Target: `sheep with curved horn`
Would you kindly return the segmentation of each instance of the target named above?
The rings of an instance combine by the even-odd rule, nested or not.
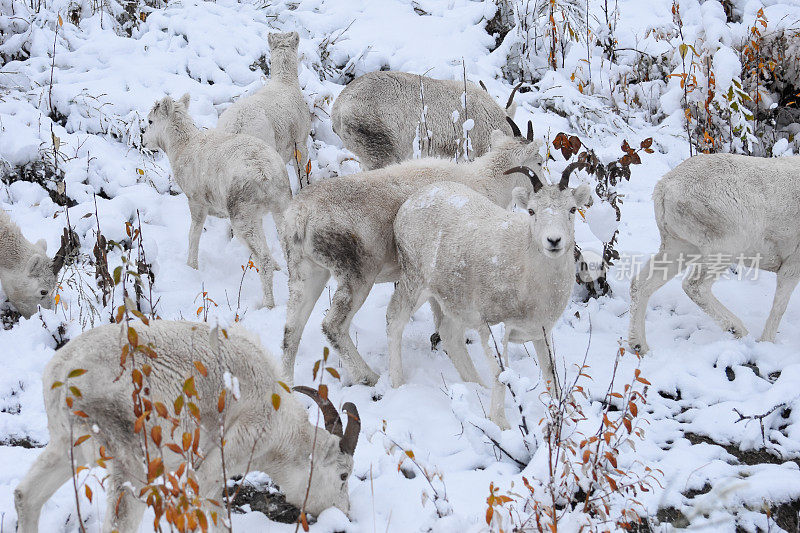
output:
[[[430,138],[430,156],[453,158],[457,147],[464,142],[461,124],[468,118],[475,123],[469,132],[470,156],[474,158],[484,154],[490,149],[490,133],[497,128],[507,134],[513,133],[504,119],[515,116],[516,107],[512,99],[519,86],[515,87],[504,109],[489,93],[470,82],[466,82],[466,116],[462,100],[465,90],[464,80],[442,80],[404,72],[378,71],[366,74],[350,82],[335,100],[331,113],[332,128],[342,140],[344,146],[358,157],[363,170],[373,170],[414,157],[415,139]],[[430,133],[418,131],[422,122]]]
[[[151,346],[157,357],[146,360],[152,369],[147,380],[148,402],[170,405],[181,391],[184,380],[196,372],[195,361],[204,364],[208,375],[196,377],[198,419],[203,460],[194,472],[201,499],[216,499],[226,480],[222,477],[222,452],[228,474],[247,474],[246,469],[265,472],[279,485],[287,501],[300,508],[307,497],[306,510],[316,515],[332,505],[349,513],[348,483],[360,427],[358,411],[351,402],[342,407],[349,420],[343,432],[339,415],[330,403],[323,403],[316,391],[299,390],[313,398],[322,410],[327,431],[313,426],[299,400],[282,388],[283,375],[257,339],[238,326],[223,334],[203,323],[154,320],[147,325],[134,323],[140,345]],[[127,341],[124,325],[112,324],[86,331],[57,351],[43,373],[43,388],[50,440],[14,492],[18,533],[37,533],[41,507],[72,474],[69,450],[73,445],[72,435],[90,434],[94,445],[74,446],[75,466],[95,466],[95,451],[102,445],[113,458],[107,464],[109,474],[106,486],[107,502],[103,531],[137,532],[146,506],[138,497],[146,475],[140,433],[136,433],[132,395],[133,383],[128,375],[120,377],[120,354]],[[225,386],[226,375],[237,377],[240,392],[229,394],[225,407],[225,447],[220,450],[220,416],[217,399]],[[184,458],[167,448],[162,449],[165,472],[174,472]],[[81,391],[69,408],[66,402],[69,386]],[[277,394],[283,399],[276,410],[270,398]],[[309,457],[315,455],[313,475],[309,478]],[[86,369],[83,375],[68,377],[74,369]],[[180,420],[191,428],[186,409]],[[69,385],[52,387],[59,381]]]
[[[303,189],[294,199],[287,210],[283,244],[289,273],[289,290],[283,346],[285,372],[291,379],[302,334],[314,306],[331,275],[337,280],[337,288],[322,324],[323,332],[339,355],[352,381],[373,384],[379,379],[359,354],[349,332],[352,319],[365,300],[374,283],[395,281],[399,270],[392,226],[397,210],[406,199],[426,185],[440,181],[454,181],[464,183],[504,209],[511,203],[514,187],[521,186],[530,190],[530,182],[520,176],[503,175],[507,168],[522,165],[537,167],[541,164],[540,142],[527,140],[520,136],[512,137],[496,129],[492,134],[492,150],[472,162],[462,163],[435,158],[428,158],[406,162],[381,169],[321,181]],[[438,307],[433,307],[435,322],[438,326]]]
[[[504,322],[503,359],[507,362],[508,342],[522,343],[532,340],[544,379],[554,396],[561,394],[548,345],[550,332],[567,305],[574,280],[574,212],[591,202],[591,189],[585,184],[573,189],[561,187],[568,172],[559,184],[544,183],[537,171],[520,164],[508,170],[504,174],[524,173],[534,189],[519,187],[513,190],[514,203],[528,212],[521,213],[501,208],[464,185],[451,182],[433,183],[410,196],[399,210],[394,223],[394,234],[399,257],[400,277],[387,309],[387,334],[389,341],[389,368],[392,386],[403,384],[401,348],[403,331],[412,314],[428,299],[436,301],[442,312],[440,332],[447,353],[464,380],[481,382],[464,344],[465,329],[476,329],[494,378],[490,416],[500,427],[509,427],[504,410],[504,387],[497,379],[501,369],[489,345],[490,325]]]

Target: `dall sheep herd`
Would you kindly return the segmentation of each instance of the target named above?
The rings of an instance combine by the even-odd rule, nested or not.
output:
[[[575,213],[593,202],[589,185],[570,186],[571,165],[554,184],[542,172],[541,141],[535,140],[530,122],[525,136],[514,122],[513,91],[504,109],[483,89],[467,82],[439,80],[402,72],[374,71],[350,82],[333,104],[331,120],[345,147],[359,157],[363,172],[314,182],[292,197],[286,164],[306,169],[311,117],[298,81],[298,33],[270,34],[271,80],[259,91],[234,103],[220,117],[217,129],[200,130],[189,116],[189,95],[157,101],[150,112],[143,145],[166,153],[175,179],[188,200],[191,216],[187,264],[198,269],[198,244],[207,214],[230,219],[233,233],[249,247],[262,283],[264,307],[273,307],[273,271],[279,267],[270,252],[261,222],[266,211],[273,215],[287,262],[289,290],[281,366],[241,327],[224,334],[201,323],[160,320],[135,325],[141,342],[156,350],[149,386],[153,401],[172,402],[196,361],[206,365],[210,378],[198,381],[201,445],[207,455],[196,473],[202,496],[217,498],[223,483],[217,419],[217,387],[231,374],[241,380],[241,397],[228,414],[225,453],[228,473],[243,473],[248,468],[268,473],[285,493],[287,501],[316,514],[331,506],[349,512],[348,484],[361,422],[355,405],[344,404],[345,425],[332,403],[308,386],[293,389],[314,398],[324,416],[325,430],[315,437],[304,408],[281,384],[293,385],[295,360],[305,324],[331,275],[338,284],[321,328],[353,382],[374,385],[380,377],[365,363],[349,333],[350,324],[375,283],[395,282],[395,290],[387,309],[389,375],[392,387],[403,384],[402,333],[414,310],[429,301],[445,350],[464,381],[482,382],[465,347],[465,328],[476,329],[493,373],[490,418],[501,427],[509,427],[504,410],[505,389],[498,379],[510,343],[533,341],[545,386],[553,396],[560,392],[551,357],[549,333],[567,305],[575,278]],[[756,267],[778,273],[774,303],[761,340],[773,341],[791,294],[800,277],[800,204],[800,157],[769,159],[720,154],[694,156],[667,174],[656,186],[653,199],[662,246],[650,261],[665,264],[664,272],[645,266],[631,284],[630,347],[646,353],[645,314],[649,296],[686,267],[681,254],[701,257],[682,286],[691,299],[737,338],[748,333],[742,323],[712,295],[713,271],[734,256],[761,257]],[[137,497],[143,455],[135,435],[131,380],[119,379],[121,350],[126,341],[120,325],[106,325],[85,332],[58,349],[42,375],[50,440],[14,493],[19,533],[37,532],[41,507],[72,474],[67,451],[79,426],[115,457],[110,463],[104,531],[137,532],[145,506]],[[57,275],[64,262],[64,249],[50,259],[43,240],[32,245],[6,213],[0,211],[0,282],[11,304],[25,317],[52,306]],[[66,387],[50,388],[75,368],[86,368],[86,375],[71,378],[81,391],[74,410],[65,405]],[[490,325],[505,323],[501,358],[489,348]],[[92,465],[96,448],[76,448],[75,465]],[[471,127],[461,129],[456,112],[466,94]],[[308,461],[313,445],[316,461],[308,495]],[[180,457],[165,450],[166,468],[176,465]],[[275,393],[284,397],[279,410],[268,404]]]

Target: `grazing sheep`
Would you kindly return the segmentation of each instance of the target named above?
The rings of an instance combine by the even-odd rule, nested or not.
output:
[[[217,128],[230,133],[246,133],[262,139],[276,150],[285,164],[291,160],[299,172],[303,172],[308,158],[307,141],[311,131],[311,116],[306,102],[301,91],[298,79],[298,53],[299,36],[297,32],[268,34],[268,40],[270,51],[270,79],[265,86],[252,95],[241,98],[233,104],[220,115]],[[295,149],[300,152],[299,162],[295,155]]]
[[[48,309],[52,308],[54,291],[57,283],[57,276],[64,263],[67,247],[63,238],[61,247],[52,260],[46,254],[47,243],[42,238],[34,245],[24,237],[19,228],[5,211],[0,210],[0,282],[7,297],[22,316],[29,318],[36,312],[39,306]]]
[[[301,508],[309,480],[309,457],[313,453],[315,460],[306,509],[315,515],[332,505],[349,512],[348,482],[360,428],[359,412],[351,402],[342,406],[350,419],[344,432],[335,407],[312,389],[297,388],[313,397],[322,410],[327,430],[317,430],[308,420],[307,411],[278,384],[284,377],[258,341],[239,328],[232,330],[225,336],[201,323],[159,320],[135,325],[140,345],[150,345],[158,356],[146,361],[153,368],[148,378],[149,400],[170,406],[181,393],[184,380],[194,374],[198,396],[192,399],[199,409],[199,422],[192,422],[187,414],[182,414],[182,432],[200,428],[200,449],[204,458],[195,471],[200,497],[218,499],[225,482],[222,471],[222,452],[227,475],[245,474],[247,469],[266,472],[284,491],[287,501]],[[134,432],[133,384],[129,373],[120,368],[120,352],[128,342],[124,325],[108,324],[83,333],[59,349],[43,371],[43,388],[50,440],[14,492],[18,533],[37,533],[41,507],[72,474],[69,455],[73,439],[85,434],[92,435],[88,443],[74,447],[75,467],[95,465],[95,449],[104,446],[113,459],[108,461],[107,500],[104,532],[118,531],[122,533],[138,531],[145,505],[137,496],[145,476],[141,434]],[[225,448],[219,448],[221,416],[218,411],[218,398],[227,381],[236,378],[239,385],[227,393],[225,412]],[[174,472],[184,459],[163,446],[164,472]],[[168,422],[152,415],[147,428],[162,423],[165,442],[171,442]],[[205,378],[195,370],[194,361],[200,361],[208,369]],[[271,403],[273,393],[283,398],[276,411]],[[86,369],[85,375],[66,379],[74,369]],[[70,409],[65,401],[69,393],[75,403]],[[81,395],[71,393],[67,386],[77,386]],[[67,385],[52,389],[57,380]],[[86,416],[74,415],[81,410]]]
[[[656,185],[653,195],[655,216],[661,237],[660,250],[651,257],[631,283],[631,315],[628,339],[631,347],[644,354],[648,349],[645,333],[645,316],[648,300],[656,290],[685,269],[691,267],[682,284],[685,293],[721,326],[738,338],[749,334],[741,320],[719,302],[712,292],[712,284],[732,263],[777,273],[777,284],[771,311],[760,340],[773,342],[790,297],[800,278],[800,232],[796,226],[800,214],[800,157],[764,158],[730,154],[704,155],[690,158],[665,175]]]
[[[393,387],[403,384],[401,353],[402,333],[412,314],[429,298],[436,300],[443,314],[440,330],[445,349],[464,380],[481,382],[464,345],[465,328],[477,329],[494,378],[490,418],[502,427],[508,428],[503,406],[504,387],[497,379],[501,370],[489,346],[490,325],[504,322],[503,356],[506,363],[508,341],[520,343],[532,340],[543,376],[556,394],[560,393],[548,347],[550,332],[568,303],[575,277],[574,240],[574,213],[591,202],[590,187],[584,184],[574,189],[568,187],[569,175],[574,167],[568,167],[557,185],[544,184],[538,171],[517,167],[508,172],[526,172],[533,186],[533,193],[522,187],[515,188],[513,193],[515,204],[528,210],[523,214],[504,209],[462,184],[450,182],[432,184],[413,194],[400,208],[393,224],[400,267],[400,278],[387,309],[387,331],[389,342],[389,368]]]
[[[519,176],[504,175],[505,169],[520,165],[538,167],[541,163],[540,142],[532,140],[532,128],[529,123],[529,139],[522,138],[516,125],[512,128],[518,136],[511,137],[498,130],[492,133],[492,150],[473,162],[460,164],[444,159],[430,158],[409,161],[381,169],[325,180],[302,190],[286,211],[286,226],[283,238],[289,273],[289,297],[283,347],[284,370],[291,379],[301,336],[310,314],[328,279],[333,275],[338,285],[321,328],[355,382],[374,384],[378,378],[359,354],[349,334],[349,327],[354,315],[362,305],[374,283],[395,281],[399,273],[392,226],[397,210],[408,197],[424,186],[437,181],[454,181],[466,184],[502,207],[510,205],[512,189],[516,186],[530,187],[529,181]],[[439,310],[434,306],[434,316]]]
[[[424,97],[425,122],[430,133],[430,155],[452,159],[463,139],[462,123],[468,118],[474,120],[474,126],[469,133],[471,156],[478,157],[490,150],[490,133],[496,128],[510,135],[512,131],[506,121],[506,117],[514,118],[513,93],[504,111],[487,92],[470,82],[466,83],[467,109],[465,117],[461,99],[465,91],[463,80],[441,80],[404,72],[379,71],[366,74],[349,83],[334,102],[331,115],[333,129],[342,140],[345,147],[358,157],[364,170],[377,169],[412,158],[414,141],[420,124],[423,107],[421,90]],[[454,122],[454,111],[461,115]]]
[[[270,309],[274,306],[272,285],[273,271],[278,268],[269,250],[262,224],[263,214],[271,212],[279,233],[283,227],[283,212],[291,199],[291,189],[284,164],[273,148],[261,140],[249,135],[237,135],[215,130],[200,131],[195,125],[188,112],[189,97],[187,93],[177,102],[168,97],[156,103],[148,116],[148,125],[143,137],[144,147],[152,149],[160,148],[167,154],[176,181],[187,197],[191,214],[191,224],[187,265],[196,269],[198,265],[198,248],[205,218],[209,215],[230,219],[234,234],[247,245],[259,270],[263,293],[263,304]]]

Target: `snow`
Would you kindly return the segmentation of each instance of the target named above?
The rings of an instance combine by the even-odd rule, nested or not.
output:
[[[383,68],[454,79],[482,80],[498,102],[505,102],[513,86],[504,76],[517,52],[510,38],[497,47],[485,28],[498,9],[494,2],[462,0],[291,0],[241,2],[185,0],[150,10],[128,38],[108,14],[86,10],[76,26],[68,15],[70,2],[57,0],[35,15],[23,1],[0,0],[0,171],[52,156],[54,134],[60,141],[59,165],[74,205],[68,213],[86,256],[91,256],[98,224],[107,240],[126,240],[125,222],[141,223],[144,247],[156,277],[154,290],[161,318],[198,320],[198,294],[208,292],[210,323],[231,324],[236,318],[274,354],[280,356],[288,293],[286,268],[272,217],[264,218],[270,249],[284,270],[275,273],[275,310],[259,309],[260,283],[255,271],[242,272],[249,255],[223,220],[208,218],[200,245],[199,271],[185,266],[189,217],[187,202],[173,182],[166,157],[140,151],[147,111],[158,97],[192,94],[190,113],[200,127],[214,127],[219,114],[238,97],[257,91],[266,77],[255,64],[268,55],[267,34],[297,29],[301,37],[300,83],[313,116],[312,181],[355,172],[360,167],[330,128],[329,109],[348,78]],[[797,390],[800,371],[800,299],[791,299],[775,344],[756,342],[771,306],[775,276],[761,271],[755,278],[721,280],[714,286],[717,297],[744,321],[751,333],[739,341],[723,331],[684,294],[680,278],[667,283],[649,302],[647,330],[651,352],[640,361],[628,351],[620,360],[616,384],[629,378],[637,366],[651,384],[641,414],[646,437],[618,460],[626,468],[644,464],[664,472],[651,492],[638,495],[649,518],[668,506],[684,514],[693,528],[711,531],[777,529],[760,510],[764,502],[779,503],[800,499],[800,409]],[[462,383],[445,352],[429,350],[434,321],[427,305],[417,311],[402,337],[406,385],[396,389],[389,387],[385,319],[392,283],[376,284],[353,323],[351,335],[368,364],[382,376],[376,387],[348,386],[326,377],[333,403],[355,402],[363,418],[350,488],[351,516],[331,508],[319,516],[311,531],[486,531],[485,515],[490,483],[504,491],[521,490],[523,476],[538,484],[546,481],[547,454],[537,422],[545,415],[540,376],[531,345],[510,344],[510,366],[500,377],[524,400],[522,412],[533,428],[529,435],[500,430],[484,417],[491,391],[472,383]],[[583,250],[599,250],[617,228],[622,259],[610,271],[611,295],[583,302],[577,292],[553,331],[557,370],[573,378],[589,345],[585,427],[597,425],[620,343],[627,337],[630,277],[660,244],[650,196],[657,179],[689,156],[679,78],[651,79],[619,93],[618,82],[635,74],[641,51],[654,57],[670,56],[663,66],[668,75],[680,72],[671,40],[650,31],[672,26],[671,0],[620,0],[617,34],[620,57],[616,65],[602,58],[597,46],[587,63],[585,46],[571,47],[558,71],[546,70],[531,91],[517,93],[516,123],[534,122],[536,138],[549,143],[560,130],[580,136],[605,163],[620,156],[620,143],[653,137],[654,154],[641,154],[643,164],[632,166],[631,180],[616,185],[624,200],[620,223],[609,205],[597,201],[576,224],[576,240]],[[41,445],[48,441],[41,376],[64,323],[66,339],[107,320],[111,311],[96,302],[93,264],[68,269],[60,293],[64,305],[0,331],[4,368],[0,378],[0,512],[9,531],[16,526],[13,491],[40,451],[13,445],[24,438]],[[762,6],[773,33],[800,19],[800,8],[792,1],[735,0],[742,22],[727,23],[720,3],[680,0],[684,38],[711,53],[718,92],[729,88],[740,71],[740,58],[730,47],[743,41]],[[53,254],[67,215],[39,184],[19,181],[0,187],[0,203],[32,242],[44,237]],[[313,309],[300,346],[295,381],[306,384],[326,342],[320,327],[336,285],[333,280]],[[78,531],[71,486],[64,485],[43,508],[41,531]],[[92,503],[80,500],[88,532],[99,531],[105,510],[100,468],[81,476],[96,494]],[[233,518],[236,531],[293,531],[295,526],[269,522],[263,514],[251,512]],[[771,460],[746,465],[730,452],[763,450],[773,453]],[[489,369],[473,331],[468,349],[486,382]],[[796,142],[780,138],[770,150],[774,156],[796,154]],[[547,171],[557,177],[566,162],[553,149]],[[520,422],[521,413],[508,397],[505,408],[513,427]],[[524,469],[493,446],[487,436],[525,463]],[[420,467],[436,475],[430,482],[404,452],[412,451]],[[237,378],[228,374],[223,385],[239,395]],[[763,419],[765,438],[758,420],[738,418],[763,414],[783,404]],[[111,270],[121,262],[120,251],[108,252]],[[140,531],[152,531],[152,513],[146,514]],[[53,43],[56,47],[52,91],[50,85]],[[474,124],[471,118],[462,124],[465,137]],[[505,328],[491,328],[499,343]],[[344,373],[334,351],[330,362]],[[65,23],[54,33],[59,11]],[[461,120],[460,110],[453,109],[454,125]],[[690,498],[708,484],[710,491]]]

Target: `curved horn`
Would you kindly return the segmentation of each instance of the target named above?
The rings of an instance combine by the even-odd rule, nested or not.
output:
[[[512,130],[513,135],[516,137],[522,137],[522,134],[519,128],[516,124],[513,119],[507,116],[505,117]]]
[[[533,126],[531,121],[529,119],[527,126],[527,133],[526,137],[529,142],[534,140],[533,139]]]
[[[523,85],[522,81],[515,86],[514,87],[507,101],[505,108],[509,109],[513,101],[515,94],[519,88]]]
[[[581,166],[581,162],[571,162],[565,169],[562,173],[561,179],[559,183],[559,189],[564,190],[569,186],[569,180],[570,176],[574,170]]]
[[[518,172],[526,175],[529,179],[533,187],[534,192],[538,192],[542,188],[543,184],[536,173],[530,168],[526,166],[518,166],[510,169],[504,172],[505,175],[516,173]]]
[[[347,414],[348,420],[344,434],[340,441],[340,449],[342,452],[352,456],[354,453],[357,443],[361,426],[360,416],[356,407],[352,402],[346,402],[342,407],[342,411]]]
[[[306,395],[313,399],[321,411],[323,415],[325,427],[328,432],[339,437],[343,436],[342,426],[339,414],[333,404],[328,400],[322,398],[317,390],[306,386],[296,386],[292,389]]]

